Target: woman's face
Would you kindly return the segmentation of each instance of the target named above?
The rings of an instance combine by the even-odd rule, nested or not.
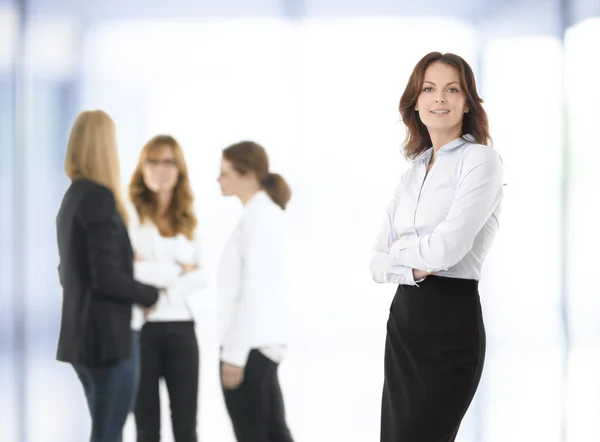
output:
[[[179,178],[179,171],[173,148],[170,146],[164,146],[150,152],[144,161],[142,168],[142,172],[144,183],[151,191],[156,193],[171,192],[175,187]]]
[[[425,72],[423,86],[414,109],[419,112],[419,117],[430,133],[434,132],[441,133],[457,132],[457,137],[461,135],[463,118],[468,109],[465,93],[462,89],[458,71],[452,66],[439,62],[433,62]]]
[[[245,177],[236,170],[231,162],[224,158],[222,158],[221,163],[220,173],[217,180],[220,186],[222,195],[225,196],[240,195],[242,188],[243,190]]]
[[[221,161],[221,165],[220,174],[217,180],[220,186],[222,195],[225,196],[236,196],[240,197],[256,190],[258,183],[255,172],[249,172],[242,174],[238,172],[230,161],[223,157]]]

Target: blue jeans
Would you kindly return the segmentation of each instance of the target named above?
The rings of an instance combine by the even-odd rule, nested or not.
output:
[[[83,386],[92,420],[92,428],[90,442],[122,442],[122,432],[129,412],[133,411],[139,385],[140,365],[139,331],[132,331],[131,353],[129,357],[108,368],[91,368],[73,363],[75,371]]]

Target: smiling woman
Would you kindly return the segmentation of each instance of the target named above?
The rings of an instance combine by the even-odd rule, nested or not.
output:
[[[400,111],[407,128],[405,155],[415,161],[401,178],[374,248],[371,270],[375,282],[397,284],[397,291],[390,308],[385,351],[385,379],[382,404],[381,441],[454,442],[460,424],[473,398],[481,377],[485,352],[485,333],[478,291],[481,267],[497,233],[502,196],[502,163],[497,153],[485,144],[489,141],[487,118],[476,90],[473,72],[463,59],[455,55],[436,53],[427,54],[415,67],[400,102]]]
[[[483,101],[478,94],[472,69],[463,59],[453,54],[444,54],[433,52],[424,57],[415,68],[400,102],[399,109],[403,121],[408,129],[404,150],[407,157],[413,159],[430,147],[433,141],[440,143],[451,140],[464,134],[471,134],[478,144],[488,144],[490,140],[487,115],[482,106]],[[442,139],[437,138],[441,133]]]
[[[424,83],[415,108],[422,122],[428,129],[430,136],[441,134],[450,130],[453,136],[460,136],[462,127],[463,115],[469,111],[468,105],[457,77],[457,72],[453,67],[436,61],[426,70]]]

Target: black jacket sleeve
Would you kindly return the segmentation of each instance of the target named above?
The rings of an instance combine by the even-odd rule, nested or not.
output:
[[[158,288],[140,283],[125,271],[129,265],[124,261],[127,257],[123,252],[123,222],[117,210],[114,196],[108,188],[98,186],[90,190],[79,213],[79,219],[84,230],[92,288],[98,295],[110,297],[125,303],[138,304],[148,307],[153,305],[158,300]]]

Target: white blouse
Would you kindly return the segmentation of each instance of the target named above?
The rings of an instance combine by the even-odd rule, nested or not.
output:
[[[441,276],[479,280],[483,263],[492,245],[499,226],[503,188],[502,160],[496,150],[487,146],[475,144],[473,138],[467,135],[452,141],[439,149],[435,162],[428,174],[426,170],[434,150],[430,148],[414,160],[411,167],[403,174],[388,208],[384,223],[375,243],[370,267],[374,282],[417,285],[413,278],[412,269],[419,269]]]
[[[142,260],[134,263],[134,277],[141,282],[159,287],[166,287],[166,292],[160,296],[156,309],[147,316],[146,321],[190,321],[194,319],[193,311],[189,302],[189,297],[195,295],[202,289],[206,287],[206,271],[203,265],[203,258],[200,240],[196,237],[192,242],[180,233],[173,237],[167,237],[161,236],[156,225],[148,220],[141,224],[135,210],[129,210],[130,216],[129,234],[134,251]],[[140,330],[144,322],[142,309],[136,306],[133,308],[132,328]],[[196,264],[198,269],[182,274],[182,268],[176,263],[189,264]]]
[[[277,363],[284,357],[287,340],[288,302],[287,255],[288,251],[285,212],[271,200],[266,192],[260,191],[247,202],[240,220],[223,250],[218,269],[217,284],[219,319],[221,342],[221,361],[244,367],[251,349],[258,349]]]

